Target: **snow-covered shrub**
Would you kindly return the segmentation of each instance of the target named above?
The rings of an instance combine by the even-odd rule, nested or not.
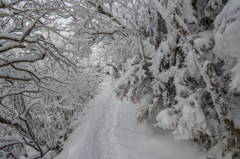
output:
[[[135,103],[140,101],[144,89],[147,88],[150,94],[147,103],[140,110],[138,121],[142,123],[145,119],[150,120],[156,120],[156,125],[162,128],[172,130],[175,139],[188,139],[196,141],[200,141],[207,150],[211,150],[213,146],[217,146],[221,142],[221,150],[223,156],[231,150],[238,146],[240,138],[240,132],[236,113],[231,113],[239,109],[239,104],[235,102],[238,98],[239,94],[238,90],[239,84],[238,41],[239,28],[238,30],[239,12],[239,2],[235,0],[224,1],[220,0],[198,0],[194,1],[188,0],[159,0],[152,0],[161,15],[166,22],[167,34],[162,30],[163,37],[167,38],[161,40],[153,56],[144,56],[139,52],[137,63],[129,62],[129,68],[123,76],[122,81],[116,90],[118,96],[121,100],[125,97]],[[142,45],[138,45],[140,51]],[[132,60],[136,59],[135,55]],[[150,43],[154,44],[151,40]]]

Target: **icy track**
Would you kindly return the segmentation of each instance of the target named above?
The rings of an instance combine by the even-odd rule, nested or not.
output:
[[[121,102],[116,98],[113,90],[114,86],[110,81],[103,84],[102,93],[89,103],[89,109],[81,114],[79,118],[80,123],[70,136],[64,149],[55,159],[198,159],[201,150],[195,143],[188,141],[175,141],[170,132],[159,129],[145,123],[141,125],[136,123],[136,114],[138,110],[143,104],[132,104],[125,100]]]

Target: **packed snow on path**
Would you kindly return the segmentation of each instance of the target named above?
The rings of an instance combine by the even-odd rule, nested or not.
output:
[[[140,125],[136,123],[136,113],[143,104],[132,104],[125,100],[122,102],[115,98],[114,91],[113,92],[114,84],[110,81],[103,84],[103,89],[101,94],[97,96],[94,100],[90,102],[88,111],[82,113],[79,118],[80,122],[79,126],[73,131],[68,140],[64,149],[55,159],[198,159],[203,158],[200,147],[196,144],[190,141],[175,141],[170,131],[161,130],[145,123],[145,124]]]

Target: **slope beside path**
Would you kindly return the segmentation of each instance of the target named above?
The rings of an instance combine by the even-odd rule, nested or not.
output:
[[[94,100],[89,103],[89,110],[79,117],[80,123],[70,136],[64,149],[55,159],[196,159],[196,158],[200,159],[199,155],[201,150],[195,143],[188,141],[175,141],[170,132],[159,129],[145,123],[141,125],[136,123],[136,113],[142,104],[132,104],[124,99],[122,102],[115,98],[113,90],[114,86],[111,81],[110,81],[103,84],[103,88],[101,94],[97,96]]]

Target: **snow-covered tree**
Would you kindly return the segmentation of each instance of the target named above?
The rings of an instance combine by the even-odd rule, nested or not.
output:
[[[0,0],[0,22],[1,26],[0,31],[0,92],[0,133],[1,137],[0,144],[1,157],[6,158],[18,158],[23,155],[27,155],[26,148],[29,147],[37,152],[32,158],[37,158],[42,157],[50,151],[54,151],[53,155],[61,151],[62,147],[62,142],[67,139],[68,134],[78,125],[70,125],[71,121],[76,119],[75,115],[83,109],[85,104],[96,95],[100,80],[90,66],[87,67],[83,65],[84,57],[88,56],[87,52],[76,47],[75,46],[79,43],[78,39],[71,38],[73,33],[71,29],[66,26],[72,17],[70,12],[65,7],[65,2],[60,0],[59,1],[23,0],[14,0],[10,1],[4,0]]]

